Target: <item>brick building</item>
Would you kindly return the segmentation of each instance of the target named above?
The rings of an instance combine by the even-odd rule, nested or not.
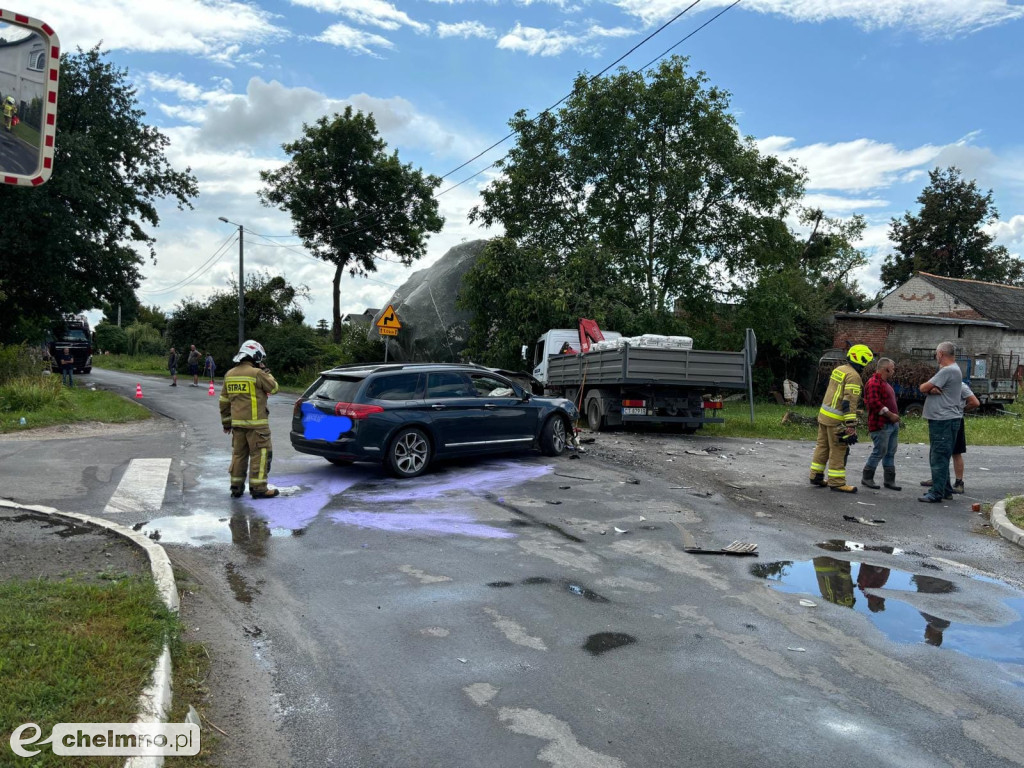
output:
[[[932,351],[938,343],[947,340],[973,355],[1020,355],[1024,350],[1024,288],[970,280],[950,278],[919,272],[905,283],[884,296],[867,310],[857,313],[842,312],[835,315],[834,347],[845,350],[849,344],[865,343],[877,354],[898,355]]]

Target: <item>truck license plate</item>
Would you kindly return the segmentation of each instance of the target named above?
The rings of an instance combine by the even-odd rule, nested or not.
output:
[[[642,407],[622,407],[622,415],[646,415],[646,409]]]

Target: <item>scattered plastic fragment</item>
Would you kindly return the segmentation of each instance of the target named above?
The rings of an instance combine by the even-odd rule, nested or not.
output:
[[[885,519],[869,519],[862,517],[847,515],[843,515],[843,519],[847,521],[856,522],[864,525],[873,526],[881,525],[885,523]]]
[[[616,534],[624,534],[628,532],[627,530],[624,530],[614,526],[614,530]]]
[[[468,663],[468,659],[462,658],[457,658],[458,661],[465,664],[466,663]]]
[[[868,503],[859,501],[855,503],[859,504],[857,505],[872,506],[876,506],[876,504],[872,503]]]
[[[982,471],[991,471],[989,468],[981,467],[977,468]]]
[[[558,505],[562,504],[562,501],[558,500],[548,500],[547,503],[550,504],[554,505]]]
[[[801,647],[787,647],[788,652],[789,651],[796,652],[806,652],[806,649]]]
[[[804,607],[816,607],[817,604],[813,601],[808,599],[800,599],[799,604]]]

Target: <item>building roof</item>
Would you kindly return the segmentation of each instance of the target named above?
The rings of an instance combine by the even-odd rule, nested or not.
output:
[[[873,312],[835,312],[834,317],[838,319],[849,319],[867,321],[912,323],[934,325],[959,325],[993,327],[1001,329],[1010,329],[1007,324],[992,320],[979,320],[926,315],[892,314]]]
[[[994,283],[945,277],[919,271],[917,275],[936,287],[958,299],[990,320],[1000,323],[1011,329],[1024,331],[1024,288]]]

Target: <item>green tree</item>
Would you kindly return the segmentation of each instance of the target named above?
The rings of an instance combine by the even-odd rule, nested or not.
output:
[[[330,330],[326,319],[322,318],[317,322],[316,329],[317,335],[321,337],[325,337],[329,334]]]
[[[315,330],[304,324],[299,302],[308,298],[308,288],[291,285],[282,277],[256,271],[247,273],[245,283],[245,320],[247,337],[256,339],[264,346],[275,370],[293,371],[313,363],[320,353]],[[237,353],[237,309],[238,303],[237,282],[230,281],[226,290],[217,291],[205,300],[198,300],[190,297],[181,301],[168,320],[166,347],[174,346],[180,353],[194,343],[199,350],[211,352],[221,368]]]
[[[164,156],[169,139],[143,121],[145,116],[126,71],[114,67],[98,48],[62,55],[53,177],[47,183],[34,189],[0,186],[0,230],[9,233],[0,252],[0,272],[4,277],[4,298],[0,299],[0,316],[14,320],[0,323],[0,339],[40,338],[55,317],[100,306],[102,300],[120,296],[138,285],[142,253],[154,256],[154,238],[146,228],[158,226],[157,201],[168,197],[184,208],[197,193],[196,181],[189,169],[175,171]]]
[[[744,268],[743,253],[784,215],[802,191],[802,174],[774,157],[761,155],[751,137],[741,138],[729,110],[729,93],[711,85],[703,72],[688,75],[685,58],[674,57],[645,74],[622,70],[614,76],[591,79],[581,73],[564,108],[530,120],[522,110],[511,121],[517,146],[497,166],[503,175],[482,192],[483,203],[471,212],[472,220],[503,226],[507,237],[518,245],[542,253],[550,265],[561,266],[575,254],[599,254],[617,279],[639,293],[646,313],[669,313],[678,298],[703,304],[719,275]]]
[[[388,252],[407,266],[425,253],[427,234],[440,231],[443,225],[433,193],[441,180],[400,162],[397,152],[387,155],[385,142],[379,137],[373,116],[346,108],[343,115],[323,116],[313,125],[304,125],[304,136],[282,147],[291,160],[278,170],[260,172],[265,186],[258,194],[262,204],[288,210],[303,244],[313,255],[335,266],[333,282],[333,336],[336,343],[341,340],[340,281],[345,270],[356,276],[376,271],[376,261]]]
[[[906,282],[917,270],[954,278],[964,278],[1015,285],[1024,285],[1024,264],[1010,255],[1005,247],[993,245],[994,237],[983,228],[999,219],[992,191],[982,194],[974,180],[966,181],[955,166],[944,170],[937,168],[929,173],[929,182],[917,199],[921,207],[917,214],[905,213],[902,219],[891,219],[890,238],[897,250],[886,258],[881,271],[882,286],[887,290]]]
[[[124,328],[118,326],[107,322],[100,322],[95,329],[95,335],[96,345],[99,350],[108,351],[115,354],[123,354],[127,352],[129,347],[129,343],[128,336]]]

